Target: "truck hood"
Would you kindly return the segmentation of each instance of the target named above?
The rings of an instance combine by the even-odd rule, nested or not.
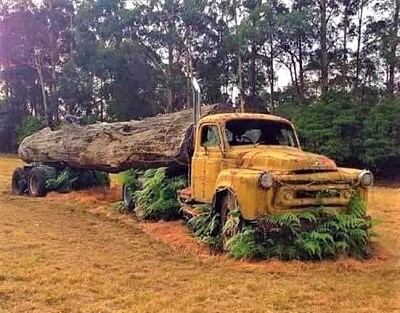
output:
[[[254,169],[284,174],[295,173],[308,173],[316,171],[334,171],[338,169],[334,161],[324,156],[302,151],[296,148],[281,146],[259,146],[248,150],[238,149],[231,150],[229,154],[235,159],[237,160],[237,166],[243,168]]]

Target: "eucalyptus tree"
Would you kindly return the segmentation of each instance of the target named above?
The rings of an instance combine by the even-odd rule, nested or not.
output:
[[[10,96],[11,91],[16,94],[22,90],[11,90],[10,86],[18,81],[12,73],[26,73],[20,79],[34,79],[29,83],[35,86],[40,86],[42,107],[37,106],[37,101],[32,101],[28,98],[24,100],[24,105],[29,106],[37,114],[43,114],[48,125],[52,126],[58,120],[57,83],[57,76],[66,57],[66,48],[69,44],[67,17],[67,13],[71,4],[67,1],[43,1],[38,7],[30,2],[23,6],[19,3],[10,6],[8,13],[2,16],[1,48],[0,57],[7,66],[3,71],[8,78],[6,85],[6,95]],[[35,93],[29,93],[30,98]],[[31,75],[34,69],[34,76]]]
[[[318,17],[314,9],[314,1],[308,0],[295,0],[289,10],[282,17],[280,21],[282,24],[279,34],[279,48],[282,52],[278,57],[279,61],[287,68],[290,74],[291,82],[296,94],[296,103],[301,104],[305,103],[309,96],[308,94],[307,81],[312,78],[307,79],[307,71],[309,67],[309,63],[314,51],[314,44],[318,39],[318,33],[316,27]]]

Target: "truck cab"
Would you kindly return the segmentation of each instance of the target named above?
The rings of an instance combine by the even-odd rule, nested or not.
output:
[[[226,193],[230,195],[230,201],[239,207],[243,218],[251,221],[269,214],[277,214],[290,211],[294,212],[308,208],[324,206],[340,210],[346,208],[353,196],[357,193],[366,201],[368,188],[373,185],[373,177],[370,171],[338,167],[333,160],[321,155],[302,151],[296,132],[291,122],[283,118],[267,114],[241,113],[227,113],[206,116],[199,120],[195,133],[195,145],[191,165],[191,187],[184,194],[184,203],[204,203],[221,206],[221,201],[226,203]]]

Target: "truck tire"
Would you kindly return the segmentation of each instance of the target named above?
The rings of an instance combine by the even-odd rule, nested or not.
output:
[[[221,226],[220,231],[223,243],[223,249],[226,250],[226,245],[230,238],[239,232],[241,228],[242,224],[241,217],[233,217],[231,214],[234,209],[238,207],[238,203],[235,195],[232,191],[228,190],[223,193],[220,202],[220,224]],[[229,228],[225,227],[229,226]],[[234,219],[236,220],[229,220]]]
[[[27,188],[27,182],[25,177],[25,173],[23,169],[19,167],[17,167],[14,171],[12,177],[12,183],[11,185],[12,189],[12,193],[16,195],[23,195],[25,192]]]
[[[44,168],[40,167],[35,167],[30,170],[30,171],[28,175],[28,192],[30,196],[35,197],[43,197],[47,194],[46,183],[46,177],[47,179],[46,171]]]
[[[126,209],[130,210],[130,211],[134,209],[135,205],[132,193],[132,191],[131,187],[125,184],[124,184],[122,188],[122,199]]]

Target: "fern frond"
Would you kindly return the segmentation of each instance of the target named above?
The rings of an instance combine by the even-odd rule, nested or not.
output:
[[[300,227],[300,220],[299,218],[296,214],[292,213],[284,213],[286,214],[272,215],[268,216],[264,219],[268,226],[275,227],[289,227],[292,225],[299,225]]]
[[[236,259],[257,259],[265,257],[267,254],[265,247],[258,243],[256,239],[256,234],[254,229],[245,227],[241,232],[237,234],[232,237],[227,241],[226,246],[227,251],[230,256]]]
[[[334,243],[334,240],[331,234],[329,233],[313,231],[309,234],[309,238],[314,241],[317,241],[325,243],[331,242],[329,243]]]
[[[364,217],[366,214],[367,207],[363,200],[362,200],[358,194],[357,194],[353,196],[347,208],[347,214],[348,214],[355,217],[360,218]]]
[[[367,232],[364,230],[357,228],[355,229],[351,229],[348,231],[349,241],[352,245],[353,244],[357,246],[360,245],[364,245],[366,242],[368,237],[369,237]]]
[[[317,215],[316,211],[312,210],[306,210],[302,212],[298,215],[298,218],[301,220],[305,220],[312,224],[315,224],[317,221]]]

